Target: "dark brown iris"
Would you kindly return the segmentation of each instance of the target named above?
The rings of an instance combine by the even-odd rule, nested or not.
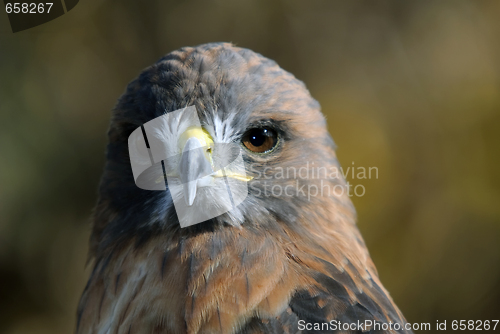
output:
[[[277,133],[273,130],[269,128],[254,128],[247,131],[241,140],[246,148],[253,152],[260,153],[264,153],[272,150],[276,145],[278,140]]]

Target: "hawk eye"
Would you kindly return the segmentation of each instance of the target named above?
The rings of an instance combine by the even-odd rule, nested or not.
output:
[[[247,131],[242,138],[242,142],[244,146],[248,149],[253,152],[260,153],[265,153],[270,151],[276,146],[278,139],[277,133],[273,129],[267,128],[254,128]]]

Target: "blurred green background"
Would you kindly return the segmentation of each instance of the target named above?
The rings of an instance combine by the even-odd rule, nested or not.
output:
[[[272,59],[304,81],[323,108],[343,166],[378,167],[379,179],[351,181],[365,186],[366,196],[352,198],[359,214],[359,225],[384,283],[410,323],[458,320],[498,319],[500,309],[500,1],[380,1],[270,0],[128,1],[82,1],[72,11],[50,23],[12,35],[5,13],[0,15],[0,334],[71,333],[74,327],[76,305],[89,271],[85,267],[90,216],[104,159],[107,126],[114,103],[137,73],[166,53],[183,46],[225,40],[252,49]]]

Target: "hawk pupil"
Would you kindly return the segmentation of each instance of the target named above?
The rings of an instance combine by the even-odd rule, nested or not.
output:
[[[253,146],[257,147],[262,146],[265,142],[268,135],[268,130],[266,129],[257,129],[253,131],[253,132],[250,136],[250,142]]]

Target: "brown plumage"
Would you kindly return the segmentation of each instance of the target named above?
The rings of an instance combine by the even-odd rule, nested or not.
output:
[[[355,212],[347,194],[338,192],[345,184],[341,176],[331,176],[331,171],[338,167],[333,145],[318,105],[301,82],[269,60],[252,51],[221,43],[182,49],[169,54],[147,69],[135,80],[131,82],[115,108],[110,128],[106,167],[101,183],[99,200],[95,211],[90,256],[94,262],[94,268],[79,304],[76,333],[265,333],[336,332],[330,329],[301,328],[300,324],[339,321],[346,323],[368,320],[405,325],[404,318],[382,285],[355,222]],[[236,209],[205,222],[180,229],[169,191],[144,191],[134,184],[127,147],[128,135],[139,126],[165,113],[190,105],[196,106],[201,122],[216,140],[239,143],[250,129],[270,129],[277,137],[275,148],[264,153],[255,153],[241,146],[247,173],[255,178],[248,182],[248,197]],[[300,168],[318,171],[325,167],[327,174],[305,177],[295,174]],[[402,329],[381,332],[411,333]],[[322,193],[312,194],[315,185]],[[342,332],[354,333],[357,329]]]

